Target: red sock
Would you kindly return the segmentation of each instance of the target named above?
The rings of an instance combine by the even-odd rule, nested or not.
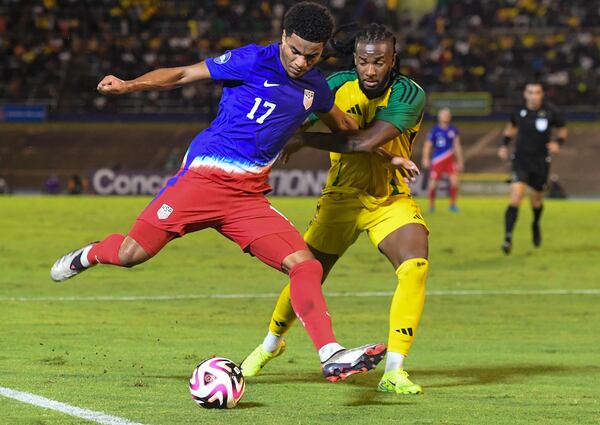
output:
[[[449,190],[450,200],[450,204],[455,206],[458,193],[458,186],[450,186]]]
[[[91,266],[99,263],[104,264],[109,264],[121,266],[118,254],[121,245],[125,237],[123,234],[111,234],[103,240],[92,247],[88,253],[87,258]]]
[[[332,327],[331,319],[328,312],[325,300],[323,296],[321,285],[323,270],[319,261],[313,260],[305,261],[293,267],[290,273],[290,294],[292,306],[298,318],[305,328],[313,342],[317,350],[329,343],[336,342]]]
[[[430,189],[429,190],[429,204],[431,209],[435,208],[434,207],[436,193],[436,189],[434,188]]]

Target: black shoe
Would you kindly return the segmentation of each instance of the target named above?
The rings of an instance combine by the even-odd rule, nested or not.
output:
[[[505,240],[501,247],[502,251],[507,255],[508,255],[511,253],[512,249],[512,241],[510,240]]]
[[[541,229],[539,223],[533,223],[532,225],[532,229],[533,243],[535,247],[540,247],[541,245],[542,240]]]

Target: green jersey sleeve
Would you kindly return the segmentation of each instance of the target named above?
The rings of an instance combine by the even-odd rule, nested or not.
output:
[[[396,126],[399,130],[403,132],[412,128],[419,124],[423,116],[426,100],[426,96],[424,91],[421,87],[411,80],[405,77],[399,77],[393,85],[387,107],[379,109],[375,115],[375,119],[384,120]]]

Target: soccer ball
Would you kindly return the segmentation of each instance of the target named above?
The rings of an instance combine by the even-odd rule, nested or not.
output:
[[[193,400],[201,407],[210,409],[214,408],[223,409],[227,409],[235,407],[244,394],[245,388],[245,380],[240,368],[232,361],[226,358],[220,357],[213,357],[203,361],[195,368],[190,379],[190,390]]]

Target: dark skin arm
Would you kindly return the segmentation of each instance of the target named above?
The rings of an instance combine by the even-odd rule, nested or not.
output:
[[[287,162],[289,156],[303,147],[307,146],[322,150],[331,152],[346,153],[368,152],[377,154],[389,160],[392,166],[400,170],[406,178],[414,182],[414,177],[420,173],[417,166],[413,162],[408,159],[396,156],[386,151],[382,146],[390,141],[400,135],[400,130],[392,124],[382,120],[374,120],[368,128],[360,130],[344,131],[332,133],[300,133],[293,136],[286,146],[282,154],[282,161]]]
[[[341,153],[364,152],[374,152],[381,146],[400,135],[400,130],[392,124],[382,120],[374,120],[370,126],[362,130],[347,131],[332,133],[303,133],[293,137],[304,146],[308,146],[322,150]]]

